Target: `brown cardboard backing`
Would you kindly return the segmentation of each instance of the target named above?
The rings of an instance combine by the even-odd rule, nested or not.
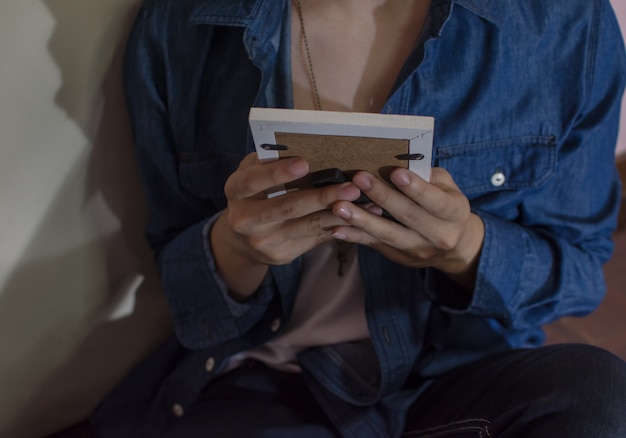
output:
[[[331,168],[338,168],[347,172],[366,170],[376,175],[380,174],[381,169],[392,167],[408,167],[408,161],[395,158],[396,155],[407,154],[409,150],[409,139],[389,139],[365,137],[288,133],[275,132],[275,136],[277,144],[288,146],[288,150],[278,152],[281,158],[296,156],[304,157],[309,163],[311,172]]]

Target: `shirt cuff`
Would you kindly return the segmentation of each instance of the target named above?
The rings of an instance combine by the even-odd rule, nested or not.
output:
[[[478,266],[474,288],[471,294],[444,274],[434,269],[428,269],[426,273],[426,290],[431,299],[445,311],[455,314],[489,317],[505,320],[510,318],[510,307],[519,293],[520,277],[524,268],[524,263],[527,245],[523,229],[517,224],[499,219],[490,215],[477,212],[485,224],[485,233],[483,246]]]
[[[232,316],[236,318],[240,318],[246,314],[253,306],[264,306],[270,303],[273,297],[273,281],[270,275],[266,275],[257,291],[251,296],[243,302],[238,301],[233,299],[228,291],[228,287],[219,273],[216,265],[215,258],[210,245],[210,232],[212,227],[224,211],[220,211],[209,219],[203,228],[204,246],[205,255],[209,270],[215,279],[216,283],[220,286],[218,290],[223,300],[226,304]]]

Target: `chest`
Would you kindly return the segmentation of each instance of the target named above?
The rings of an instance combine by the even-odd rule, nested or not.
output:
[[[417,44],[428,14],[429,0],[416,2],[407,2],[404,8],[372,4],[365,2],[353,9],[338,6],[336,2],[316,2],[294,1],[291,10],[291,66],[294,103],[296,108],[367,112],[379,112],[387,100],[400,71],[406,60]]]
[[[410,44],[404,44],[404,38],[378,40],[370,35],[367,45],[356,36],[372,27],[355,24],[353,28],[337,29],[345,19],[319,27],[321,34],[317,40],[315,21],[310,27],[306,10],[304,16],[311,57],[323,110],[380,111],[399,114],[435,116],[434,165],[448,169],[460,187],[476,206],[502,216],[515,217],[525,189],[534,190],[544,183],[554,171],[558,138],[567,127],[561,122],[576,110],[576,97],[583,93],[564,90],[555,82],[566,75],[585,77],[577,65],[557,60],[527,33],[507,32],[480,22],[468,11],[457,7],[439,37],[428,39],[423,46],[423,60],[418,67],[412,54],[421,37],[415,32]],[[180,162],[178,172],[183,186],[193,195],[209,201],[207,214],[224,205],[223,183],[245,154],[253,148],[247,129],[247,115],[251,105],[264,106],[264,90],[271,88],[261,79],[270,77],[277,64],[258,46],[244,47],[240,30],[218,27],[205,61],[191,60],[202,70],[200,86],[190,86],[187,78],[173,102],[182,109],[174,112],[174,131]],[[297,11],[291,8],[291,46],[280,48],[293,56],[279,57],[287,61],[280,71],[292,70],[291,82],[281,82],[274,92],[288,96],[286,88],[292,85],[295,108],[313,109],[313,91],[301,40]],[[506,176],[504,184],[492,183],[494,175]],[[515,55],[500,48],[512,46],[517,42]],[[382,23],[380,28],[394,34],[391,24]],[[378,64],[381,57],[391,62]],[[550,76],[546,70],[560,73]],[[390,46],[397,49],[392,57]],[[531,66],[525,61],[532,56]]]

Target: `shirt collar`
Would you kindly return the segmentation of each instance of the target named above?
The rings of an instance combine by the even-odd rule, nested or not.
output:
[[[190,24],[217,24],[246,26],[256,15],[260,7],[263,2],[258,0],[194,0],[190,17]]]
[[[257,14],[263,2],[268,0],[194,0],[193,8],[190,17],[191,24],[220,24],[246,26]],[[448,1],[463,7],[483,18],[495,24],[500,24],[507,7],[504,0],[441,0],[444,2]],[[273,2],[272,7],[276,8],[276,0],[270,0]]]
[[[451,2],[460,5],[486,20],[499,25],[503,20],[507,9],[506,0],[451,0]]]

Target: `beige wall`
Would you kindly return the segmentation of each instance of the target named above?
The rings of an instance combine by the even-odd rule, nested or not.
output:
[[[626,93],[622,100],[621,126],[616,154],[626,154]],[[614,8],[622,30],[623,36],[626,36],[626,0],[610,0]]]
[[[145,213],[132,154],[129,127],[120,86],[120,45],[139,0],[2,0],[0,7],[0,436],[15,438],[37,437],[81,419],[137,359],[169,332],[167,312],[142,233]],[[620,17],[626,22],[626,3],[618,4]],[[626,152],[626,134],[622,133],[620,151]]]
[[[94,404],[147,349],[169,332],[168,317],[150,256],[142,237],[145,210],[135,170],[129,128],[120,86],[120,45],[138,1],[134,0],[2,0],[0,7],[0,437],[36,437],[76,421],[87,414]]]

